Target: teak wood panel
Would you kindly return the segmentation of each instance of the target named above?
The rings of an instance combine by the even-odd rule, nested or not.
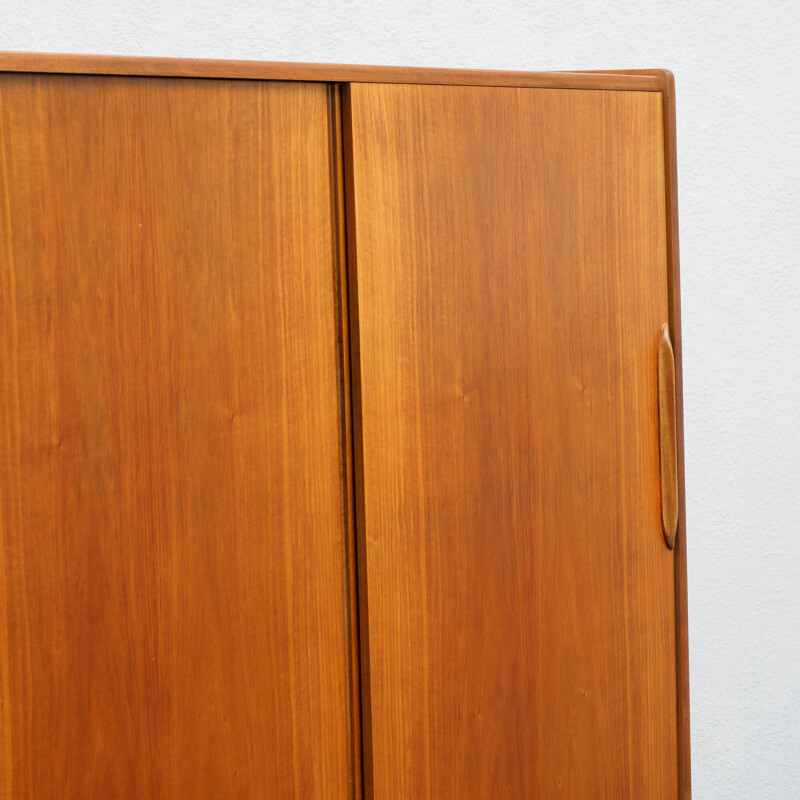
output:
[[[7,75],[0,77],[0,588],[0,796],[9,800],[102,800],[351,797],[353,757],[349,703],[343,414],[338,333],[328,88],[318,85],[161,79]]]
[[[664,544],[660,515],[656,354],[659,330],[669,316],[662,97],[650,93],[353,84],[346,93],[348,235],[353,353],[365,753],[367,788],[377,798],[661,798],[674,800],[678,792],[674,555]]]

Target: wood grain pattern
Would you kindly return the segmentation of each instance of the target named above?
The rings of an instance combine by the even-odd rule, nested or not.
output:
[[[341,397],[336,348],[337,332],[328,97],[325,85],[17,75],[0,76],[0,665],[0,796],[9,800],[197,800],[201,798],[350,798],[353,746],[348,705],[347,557]]]
[[[612,73],[552,72],[526,72],[421,68],[384,66],[218,60],[62,54],[0,52],[0,71],[155,76],[192,77],[282,81],[363,82],[520,86],[551,88],[662,91],[665,83],[659,76]]]
[[[658,77],[663,82],[662,97],[666,183],[667,253],[669,297],[669,316],[675,364],[676,398],[676,436],[678,479],[678,516],[675,551],[675,598],[677,643],[676,654],[676,673],[678,689],[679,800],[691,800],[690,682],[689,677],[687,567],[686,558],[686,523],[682,359],[678,206],[677,143],[677,126],[674,73],[665,69],[638,69],[624,71],[620,73]]]
[[[649,94],[353,84],[346,97],[351,304],[357,473],[364,483],[357,495],[362,642],[368,642],[369,658],[362,660],[368,796],[384,797],[676,798],[678,782],[674,561],[661,533],[655,338],[668,311],[667,238],[661,96]]]
[[[675,398],[675,371],[674,356],[669,334],[668,322],[663,324],[659,337],[657,363],[658,379],[659,431],[662,521],[666,543],[670,550],[674,549],[678,517],[678,501]]]

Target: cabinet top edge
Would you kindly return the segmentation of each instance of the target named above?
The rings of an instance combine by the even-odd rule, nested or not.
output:
[[[0,52],[0,72],[199,78],[290,81],[338,83],[363,82],[577,89],[646,91],[667,91],[672,76],[667,70],[575,71],[530,72],[359,65],[154,57],[142,57],[14,52]]]

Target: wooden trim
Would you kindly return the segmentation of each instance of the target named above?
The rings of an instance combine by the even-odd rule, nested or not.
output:
[[[691,800],[690,714],[689,693],[687,568],[684,440],[684,428],[679,246],[678,229],[676,117],[674,75],[668,70],[650,70],[649,74],[657,73],[664,80],[663,105],[666,188],[668,275],[669,287],[669,313],[675,362],[676,420],[678,476],[678,525],[675,549],[676,657],[678,733],[678,771],[680,800]]]
[[[609,72],[526,72],[353,65],[191,59],[88,55],[0,52],[0,71],[47,73],[135,76],[243,79],[345,83],[358,82],[441,84],[543,88],[649,91],[664,91],[664,77],[649,71],[617,73]]]
[[[349,683],[352,771],[351,800],[363,800],[363,751],[361,721],[361,690],[360,667],[358,578],[356,543],[352,418],[352,398],[348,296],[348,276],[342,126],[341,87],[332,85],[329,89],[332,206],[334,210],[332,221],[335,265],[334,287],[338,321],[337,338],[337,355],[339,360],[342,443],[342,464],[344,492],[345,523],[347,534],[346,576],[348,600],[347,635],[350,646]]]

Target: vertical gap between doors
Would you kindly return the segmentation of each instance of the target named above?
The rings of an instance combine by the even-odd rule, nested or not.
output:
[[[354,232],[352,208],[352,168],[349,135],[349,110],[347,84],[328,84],[329,107],[334,257],[334,285],[337,308],[337,354],[339,373],[344,507],[347,542],[345,572],[348,601],[347,632],[350,649],[348,684],[351,744],[351,796],[356,800],[372,797],[368,659],[365,566],[361,552],[361,532],[363,528],[363,508],[360,409],[360,374]]]

